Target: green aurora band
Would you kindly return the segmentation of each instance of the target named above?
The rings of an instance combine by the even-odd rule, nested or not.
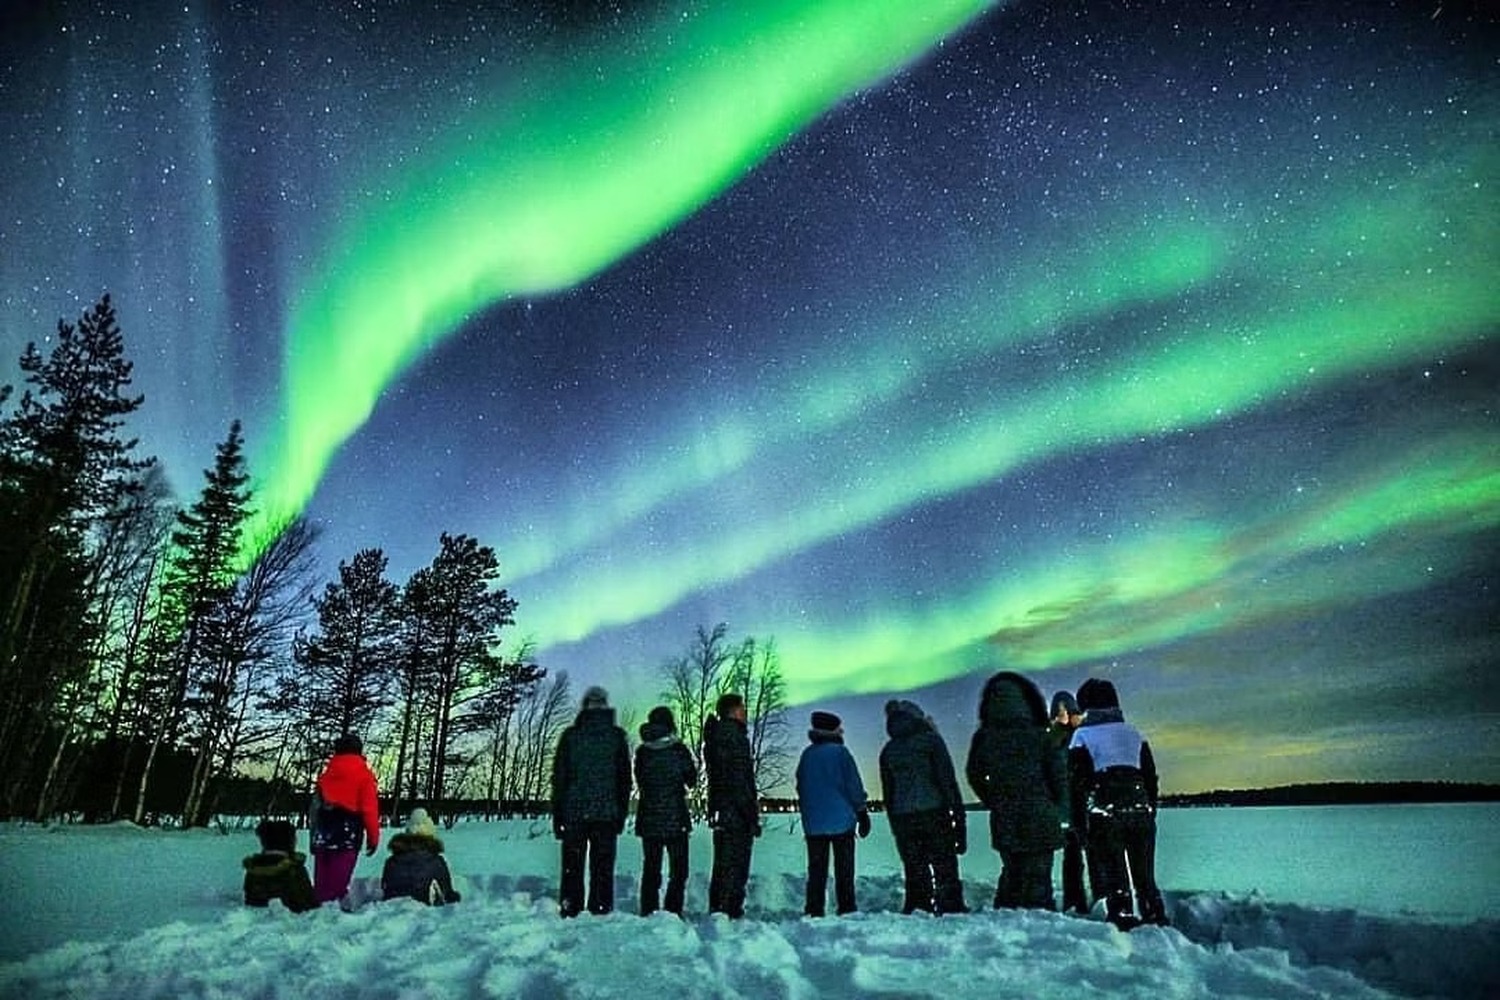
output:
[[[402,194],[386,203],[356,205],[316,276],[293,305],[285,345],[285,397],[280,446],[264,457],[270,471],[257,490],[261,511],[247,548],[257,554],[286,520],[303,510],[340,446],[367,421],[382,391],[411,364],[476,311],[504,298],[562,290],[598,272],[702,206],[828,108],[855,91],[890,75],[993,4],[993,0],[764,0],[755,4],[733,0],[688,17],[665,15],[635,39],[614,40],[609,51],[578,50],[563,67],[544,66],[545,92],[518,97],[495,111],[488,136],[454,135],[452,144],[389,185]]]
[[[753,482],[758,449],[799,436],[832,438],[846,424],[890,422],[881,438],[902,442],[832,461],[826,452],[808,460],[807,491],[790,493],[777,516],[730,524],[707,545],[688,537],[635,568],[617,565],[550,599],[524,622],[545,644],[581,640],[604,628],[647,619],[695,593],[741,578],[775,561],[1056,455],[1207,425],[1301,394],[1484,343],[1500,317],[1492,276],[1500,271],[1495,233],[1500,219],[1483,181],[1498,176],[1494,153],[1471,149],[1376,202],[1357,192],[1330,206],[1296,205],[1285,227],[1232,241],[1227,225],[1175,224],[1122,259],[1084,253],[1049,282],[1024,290],[1004,283],[988,307],[983,336],[941,337],[882,338],[888,350],[839,356],[832,367],[781,393],[787,406],[757,405],[757,414],[788,413],[789,422],[750,434],[726,423],[724,438],[740,442],[703,464],[679,463],[673,477],[621,489],[641,506],[718,482],[741,476]],[[1237,584],[1246,567],[1290,565],[1307,555],[1399,534],[1481,530],[1500,524],[1500,443],[1490,429],[1450,436],[1436,455],[1426,445],[1394,461],[1370,460],[1387,473],[1379,483],[1352,478],[1343,495],[1312,522],[1253,530],[1179,523],[1003,583],[922,613],[906,606],[814,636],[773,625],[794,698],[800,701],[839,693],[906,689],[971,672],[976,642],[991,641],[1008,664],[1036,669],[1119,653],[1313,602],[1341,602],[1426,585],[1429,572],[1390,566],[1351,575],[1324,568],[1273,596]],[[999,397],[999,404],[958,424],[910,424],[911,400],[924,380],[986,360],[1000,368],[1007,348],[1060,326],[1089,321],[1159,298],[1165,307],[1192,288],[1237,287],[1233,301],[1175,310],[1175,329],[1120,334],[1134,349],[1067,380]],[[617,521],[607,510],[575,533],[584,540],[607,535]],[[948,344],[947,352],[918,356],[916,344]],[[530,551],[538,567],[569,553]],[[526,551],[520,538],[503,550]]]
[[[753,388],[753,415],[730,412],[694,434],[649,443],[581,508],[548,512],[531,533],[498,539],[509,586],[575,560],[667,504],[711,489],[730,496],[774,465],[800,472],[805,491],[790,491],[777,514],[736,521],[712,538],[670,538],[646,563],[613,565],[523,608],[522,628],[545,648],[653,617],[694,594],[736,581],[789,556],[1058,456],[1200,427],[1484,343],[1500,323],[1497,156],[1488,142],[1498,117],[1488,108],[1470,136],[1455,136],[1400,183],[1374,186],[1355,178],[1283,206],[1276,226],[1195,207],[1117,216],[1042,258],[1018,259],[997,234],[991,260],[955,264],[963,292],[914,314],[889,307],[802,377]],[[340,445],[363,424],[388,384],[475,311],[503,298],[563,289],[586,279],[699,208],[841,97],[892,72],[991,4],[866,2],[755,4],[753,16],[725,7],[690,22],[647,28],[629,55],[580,55],[566,84],[504,106],[488,139],[460,142],[396,185],[406,193],[351,219],[323,271],[293,307],[286,346],[284,445],[270,457],[257,550],[273,526],[304,507]],[[794,700],[920,686],[972,672],[980,647],[1020,669],[1044,669],[1244,626],[1267,617],[1418,588],[1454,569],[1432,545],[1402,559],[1390,549],[1500,526],[1500,444],[1490,426],[1449,432],[1351,460],[1329,475],[1316,503],[1254,517],[1178,518],[1102,543],[1079,546],[926,607],[909,603],[811,631],[792,622],[757,623],[756,632],[776,636]],[[1110,334],[1116,350],[1059,378],[1023,388],[1004,383],[1012,355],[1065,329],[1118,322],[1143,310],[1169,321]],[[978,365],[995,369],[998,391],[959,420],[921,408],[922,387]],[[834,443],[850,453],[830,462]]]

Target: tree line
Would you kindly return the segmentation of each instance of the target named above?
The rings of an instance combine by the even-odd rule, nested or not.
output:
[[[540,666],[529,643],[505,641],[518,604],[499,583],[496,551],[470,535],[441,533],[433,560],[399,584],[389,578],[385,551],[372,546],[339,563],[336,580],[317,581],[316,528],[300,517],[278,526],[268,544],[244,545],[255,507],[241,424],[232,421],[190,502],[178,504],[155,458],[141,456],[124,429],[145,398],[130,391],[133,371],[111,301],[107,295],[72,323],[59,322],[47,355],[31,342],[19,358],[23,390],[0,384],[0,819],[66,817],[204,826],[221,811],[294,812],[341,732],[361,732],[392,816],[413,802],[490,801],[497,812],[537,808],[548,799],[552,748],[576,710],[568,676]],[[703,717],[723,690],[746,695],[762,789],[784,780],[788,758],[785,693],[773,642],[732,641],[721,624],[699,632],[685,654],[662,663],[663,698],[680,720],[684,742],[697,751]]]

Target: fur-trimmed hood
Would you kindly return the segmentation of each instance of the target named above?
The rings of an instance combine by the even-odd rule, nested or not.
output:
[[[441,854],[444,850],[444,844],[439,837],[429,835],[403,832],[391,837],[389,844],[389,850],[394,855],[418,852]]]
[[[1016,672],[1005,671],[995,675],[986,683],[980,703],[979,718],[982,726],[1000,728],[1034,726],[1045,727],[1049,720],[1047,703],[1039,688],[1028,678]]]

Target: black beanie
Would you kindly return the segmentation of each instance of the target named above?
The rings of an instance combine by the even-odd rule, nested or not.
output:
[[[1115,709],[1120,707],[1119,699],[1114,685],[1109,680],[1090,678],[1077,691],[1077,704],[1085,711],[1100,709]]]
[[[286,820],[262,819],[255,830],[263,851],[279,851],[290,854],[295,850],[296,830],[292,823]]]
[[[358,734],[346,733],[337,739],[334,745],[334,754],[362,754],[362,742]]]
[[[648,715],[648,723],[659,726],[671,731],[675,732],[675,719],[670,708],[664,705],[653,708]]]
[[[829,712],[815,711],[811,715],[811,728],[816,731],[834,733],[841,729],[841,717]]]

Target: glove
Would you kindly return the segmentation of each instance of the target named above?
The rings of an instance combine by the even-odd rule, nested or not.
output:
[[[868,837],[871,831],[871,821],[870,816],[867,810],[861,810],[857,815],[857,832],[860,839],[864,839]]]
[[[752,834],[753,838],[759,838],[762,833],[762,825],[759,820],[756,820],[753,825],[752,830]]]
[[[554,820],[553,825],[553,832],[555,839],[562,840],[564,838],[566,828],[562,821]]]
[[[951,813],[953,827],[952,831],[955,854],[962,855],[966,853],[967,845],[967,825],[966,814],[962,811],[956,810]]]
[[[710,829],[718,830],[722,824],[721,814],[717,811],[713,811],[707,815],[707,824]]]
[[[378,849],[378,843],[370,843],[366,848],[364,853],[366,857],[373,857],[376,853]]]

